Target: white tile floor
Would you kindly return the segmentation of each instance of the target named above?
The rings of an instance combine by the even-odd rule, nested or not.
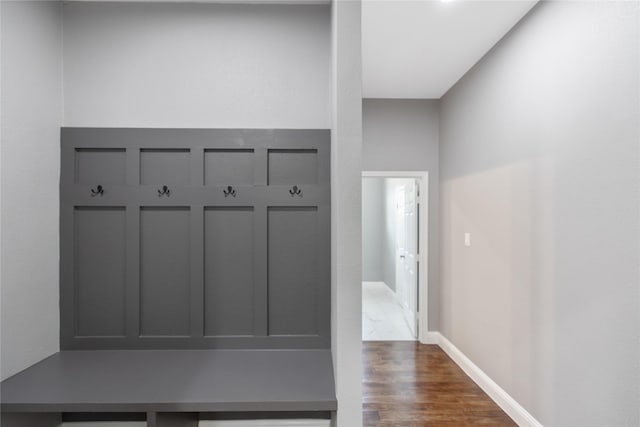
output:
[[[416,339],[411,333],[409,328],[404,319],[400,305],[397,301],[394,293],[384,283],[376,282],[365,282],[363,285],[363,299],[362,304],[363,308],[362,319],[362,337],[363,341],[412,341]]]

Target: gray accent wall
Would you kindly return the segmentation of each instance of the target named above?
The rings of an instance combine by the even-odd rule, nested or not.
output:
[[[62,20],[60,3],[47,1],[1,1],[0,6],[1,74],[1,191],[2,218],[1,259],[0,377],[4,379],[59,350],[58,268],[59,248],[58,220],[59,194],[59,128],[62,118]],[[32,421],[32,425],[46,425],[44,421]]]
[[[385,212],[385,207],[384,178],[363,178],[362,183],[362,239],[363,261],[363,281],[368,281],[377,282],[384,281],[383,270],[383,258],[382,254],[384,242]]]
[[[640,426],[640,269],[640,160],[639,155],[640,127],[640,10],[637,2],[541,2],[479,63],[443,98],[441,106],[441,270],[440,331],[545,426]],[[471,233],[471,247],[464,247],[465,232]]]
[[[440,295],[439,270],[440,266],[439,257],[439,130],[439,100],[373,99],[364,99],[363,104],[363,124],[362,171],[429,171],[429,296],[428,321],[430,330],[439,330],[439,303]]]
[[[141,129],[133,128],[62,128],[61,223],[61,345],[63,349],[284,348],[328,348],[330,341],[330,196],[329,179],[330,143],[328,130]],[[97,164],[103,154],[102,163],[125,164],[125,168],[89,167],[82,163]],[[222,166],[218,155],[238,165],[238,170]],[[231,182],[251,176],[251,182],[230,186]]]

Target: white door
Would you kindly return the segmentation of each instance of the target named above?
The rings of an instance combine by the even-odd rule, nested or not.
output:
[[[415,179],[398,187],[396,194],[397,213],[396,218],[396,252],[397,256],[396,267],[396,292],[403,310],[404,317],[414,337],[417,337],[418,313],[418,221],[417,198],[418,188]]]

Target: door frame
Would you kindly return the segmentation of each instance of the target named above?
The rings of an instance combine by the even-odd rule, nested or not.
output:
[[[414,178],[420,180],[420,197],[419,201],[420,205],[419,221],[420,227],[418,238],[420,253],[418,254],[419,266],[418,293],[419,291],[418,306],[418,341],[422,343],[427,343],[429,330],[428,325],[428,298],[429,284],[428,279],[429,267],[428,263],[429,257],[428,230],[429,231],[429,171],[362,171],[362,178]]]

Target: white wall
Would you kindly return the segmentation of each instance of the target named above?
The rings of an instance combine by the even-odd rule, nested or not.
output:
[[[331,46],[329,5],[246,5],[184,3],[180,4],[70,2],[64,4],[64,65],[65,126],[296,128],[331,128]]]
[[[332,351],[338,408],[333,424],[338,427],[362,427],[362,386],[361,382],[362,368],[361,354],[362,320],[362,224],[361,220],[362,148],[361,6],[360,0],[337,0],[332,2],[332,81],[333,109],[331,159],[331,237],[332,323],[331,327]]]
[[[429,296],[428,318],[430,330],[438,330],[439,314],[439,253],[437,249],[439,244],[439,100],[364,99],[363,104],[363,171],[429,171],[429,249],[428,254]]]
[[[441,271],[442,289],[440,331],[545,426],[640,426],[640,248],[640,38],[638,2],[542,2],[444,97],[441,106]],[[472,247],[463,246],[463,233],[472,232]]]
[[[1,1],[1,154],[2,244],[1,265],[1,378],[4,379],[57,351],[59,332],[58,282],[59,234],[58,228],[59,206],[59,128],[62,118],[62,102],[61,21],[60,4],[56,2],[43,2]]]
[[[385,220],[384,185],[384,179],[380,178],[363,178],[362,183],[362,240],[363,262],[363,281],[367,281],[378,282],[383,281],[383,260],[382,253],[383,249]]]

